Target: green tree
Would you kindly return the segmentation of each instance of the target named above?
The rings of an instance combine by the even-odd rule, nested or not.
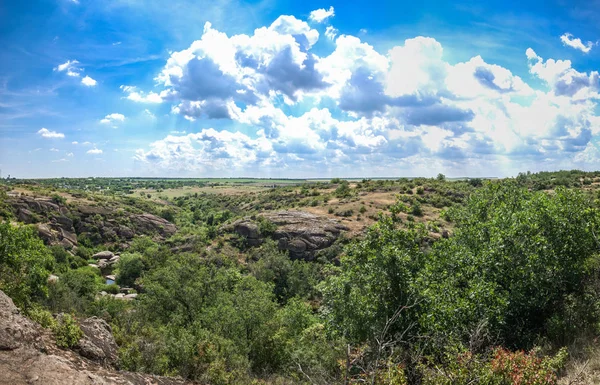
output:
[[[135,281],[141,276],[144,270],[144,263],[141,254],[137,253],[123,253],[121,257],[117,263],[116,268],[117,273],[116,276],[116,281],[118,285],[130,287],[134,285]]]
[[[385,327],[386,321],[392,318],[398,310],[415,303],[419,295],[414,289],[414,282],[424,262],[424,256],[420,248],[421,240],[425,234],[420,226],[408,231],[398,229],[392,218],[385,216],[377,224],[370,228],[364,239],[348,246],[337,273],[332,275],[322,286],[325,307],[330,326],[344,337],[356,342],[374,341]],[[405,310],[390,330],[391,335],[411,327],[417,318],[417,306]]]
[[[23,308],[27,308],[33,300],[47,297],[47,281],[53,262],[53,258],[41,240],[36,235],[33,228],[28,226],[13,226],[8,223],[0,223],[0,289],[13,299],[16,305]]]
[[[564,315],[573,297],[583,301],[590,261],[596,260],[598,245],[593,234],[598,233],[598,213],[592,209],[582,193],[560,188],[552,194],[532,192],[518,186],[515,181],[487,185],[469,198],[464,208],[454,210],[452,216],[457,225],[453,237],[436,244],[420,279],[420,291],[426,297],[429,307],[428,316],[423,320],[431,332],[447,333],[463,339],[480,324],[486,324],[490,333],[511,347],[528,347],[540,336],[547,336],[551,321],[558,322],[553,328],[557,334],[565,334],[568,321]],[[591,313],[588,306],[585,312],[571,319],[585,318],[587,324]]]

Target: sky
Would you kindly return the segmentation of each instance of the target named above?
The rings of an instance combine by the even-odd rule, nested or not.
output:
[[[0,166],[2,177],[28,178],[100,176],[322,178],[336,177],[471,176],[513,176],[520,172],[567,169],[600,170],[600,0],[577,1],[356,1],[128,0],[32,0],[0,2]]]

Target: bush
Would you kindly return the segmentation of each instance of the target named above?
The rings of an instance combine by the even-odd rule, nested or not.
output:
[[[144,269],[144,265],[141,254],[137,253],[123,253],[121,257],[117,263],[116,268],[117,273],[116,276],[116,281],[119,285],[124,286],[130,287],[134,285],[135,281],[142,275]]]
[[[0,223],[0,289],[13,299],[16,306],[26,309],[33,300],[47,297],[47,281],[53,262],[52,256],[41,240],[36,235],[33,228],[29,226],[13,226],[9,223]]]
[[[34,305],[34,306],[27,310],[27,316],[34,321],[38,323],[43,327],[53,329],[56,325],[56,321],[53,317],[51,312],[45,309],[38,305]]]
[[[422,207],[421,207],[420,203],[414,201],[411,207],[411,214],[415,216],[419,216],[419,217],[423,215]]]
[[[64,348],[70,348],[76,346],[81,338],[83,337],[83,333],[79,327],[75,319],[69,314],[61,314],[58,318],[57,322],[53,329],[54,334],[56,341],[57,346]]]

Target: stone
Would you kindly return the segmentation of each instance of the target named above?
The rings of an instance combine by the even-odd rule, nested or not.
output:
[[[102,251],[97,253],[92,256],[93,259],[99,259],[108,260],[114,257],[114,253],[113,253],[110,251]]]
[[[98,319],[87,319],[82,322],[82,331],[102,336],[100,343],[87,335],[88,339],[80,342],[79,351],[87,356],[91,361],[72,352],[58,348],[50,341],[45,345],[40,326],[23,316],[8,296],[0,290],[0,384],[23,385],[126,385],[178,385],[191,384],[179,378],[167,377],[113,370],[109,367],[101,365],[98,361],[115,359],[116,345],[105,322]],[[47,354],[50,350],[54,354]]]
[[[276,225],[276,231],[270,236],[277,241],[280,250],[287,250],[292,258],[302,258],[308,260],[312,260],[317,252],[332,245],[342,232],[349,230],[346,226],[342,225],[336,220],[306,212],[289,210],[276,212],[264,213],[260,215]],[[262,239],[257,222],[251,218],[244,218],[223,229],[227,231],[232,231],[246,238],[250,247],[262,243]]]
[[[50,283],[55,283],[59,281],[59,277],[53,274],[50,274],[47,279],[47,282]]]
[[[118,360],[118,347],[113,336],[110,325],[102,319],[97,317],[90,317],[80,322],[80,327],[84,335],[79,344],[79,349],[82,349],[82,343],[85,354],[81,354],[87,358],[96,360],[104,364],[113,366],[117,364]]]
[[[11,298],[7,296],[4,292],[0,291],[0,351],[9,351],[24,347],[31,347],[35,349],[43,349],[45,348],[41,335],[41,327],[23,316],[21,314],[19,310],[14,304]]]

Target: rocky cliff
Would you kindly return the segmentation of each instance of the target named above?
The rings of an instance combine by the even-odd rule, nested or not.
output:
[[[185,380],[116,370],[117,358],[117,348],[108,325],[102,320],[95,317],[79,322],[84,336],[74,351],[61,349],[56,346],[49,332],[22,315],[9,297],[0,290],[0,384],[23,385],[39,384],[48,385],[107,385],[111,384],[128,385],[179,385],[186,384]]]
[[[232,231],[245,238],[250,245],[259,245],[266,236],[277,240],[280,249],[289,251],[291,258],[313,259],[317,251],[322,250],[332,245],[344,231],[349,229],[335,220],[302,211],[278,211],[280,212],[264,213],[253,219],[248,217],[237,221],[225,229]],[[261,221],[271,221],[275,229],[271,234],[262,234],[260,228]]]
[[[65,205],[55,203],[49,198],[36,198],[28,196],[20,196],[8,198],[7,203],[11,205],[18,220],[27,224],[36,224],[40,236],[46,244],[52,245],[59,244],[68,249],[78,246],[79,237],[85,237],[95,244],[112,242],[118,244],[124,244],[137,235],[146,235],[162,239],[173,235],[177,229],[174,224],[160,217],[147,213],[136,213],[124,210],[121,208],[102,205],[82,203]]]

